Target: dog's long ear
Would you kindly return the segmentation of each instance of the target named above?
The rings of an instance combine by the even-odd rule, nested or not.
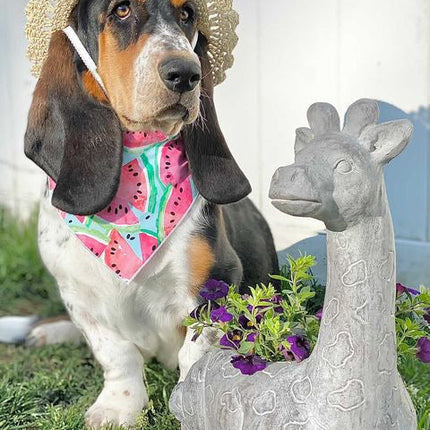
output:
[[[122,134],[119,120],[114,112],[107,106],[89,95],[83,88],[73,61],[74,54],[70,43],[61,31],[53,34],[49,49],[48,57],[45,63],[33,97],[25,139],[25,153],[57,183],[52,200],[53,205],[69,213],[84,215],[94,214],[107,206],[114,197],[118,189],[122,157]]]
[[[201,117],[193,124],[186,127],[183,132],[184,143],[190,166],[197,189],[204,198],[215,204],[227,204],[241,200],[251,192],[251,187],[247,179],[237,164],[227,146],[226,142],[219,125],[213,99],[213,84],[207,49],[207,40],[200,34],[196,50],[200,58],[202,69]]]

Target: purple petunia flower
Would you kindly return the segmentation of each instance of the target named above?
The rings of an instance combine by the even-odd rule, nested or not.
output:
[[[423,337],[418,340],[417,345],[418,349],[417,354],[417,358],[421,361],[425,363],[430,363],[430,338]]]
[[[294,335],[296,336],[291,336],[287,337],[287,341],[290,343],[290,351],[293,355],[296,361],[300,362],[310,356],[310,344],[308,340],[303,336],[299,335]]]
[[[423,317],[430,325],[430,308],[427,308],[425,309],[426,313]]]
[[[199,319],[201,315],[202,310],[207,307],[207,304],[205,303],[203,304],[202,304],[197,307],[190,313],[190,317],[194,318],[195,319]]]
[[[255,325],[244,315],[240,315],[238,319],[239,324],[245,329],[250,329],[255,327]],[[262,315],[256,315],[256,319],[257,323],[260,323],[262,319]]]
[[[204,299],[209,300],[215,300],[223,298],[227,296],[229,290],[229,286],[225,282],[212,279],[209,279],[203,286],[200,292],[200,294]]]
[[[321,309],[319,309],[315,315],[318,320],[321,321],[322,319],[323,311],[322,307]]]
[[[246,341],[251,342],[255,342],[256,338],[258,334],[259,333],[253,332],[249,334],[248,335],[246,339]]]
[[[246,356],[232,356],[231,362],[234,368],[239,369],[242,374],[247,375],[252,375],[260,371],[264,370],[267,366],[267,364],[262,358],[255,355],[250,355]]]
[[[243,333],[239,330],[234,330],[227,333],[220,339],[219,344],[222,346],[229,348],[238,349],[243,338]]]
[[[210,317],[213,322],[222,322],[224,323],[229,322],[233,319],[233,315],[228,312],[225,306],[220,306],[219,308],[211,311]]]
[[[397,295],[399,296],[405,293],[408,293],[414,296],[421,294],[419,293],[421,292],[416,290],[405,286],[400,283],[397,283],[396,286]]]

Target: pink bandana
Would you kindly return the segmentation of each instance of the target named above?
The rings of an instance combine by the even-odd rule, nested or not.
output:
[[[139,133],[125,132],[124,137],[124,145],[123,164],[118,192],[111,204],[101,212],[90,216],[78,216],[59,211],[60,215],[86,248],[120,277],[127,281],[132,280],[155,253],[188,212],[198,195],[191,176],[181,137],[169,138],[161,132]],[[50,190],[55,189],[55,183],[50,179]]]

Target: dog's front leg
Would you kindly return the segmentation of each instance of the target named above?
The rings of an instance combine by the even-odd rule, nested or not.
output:
[[[195,334],[194,330],[188,328],[184,343],[178,355],[180,374],[179,382],[183,382],[191,368],[196,362],[218,342],[222,334],[219,330],[208,328],[204,329],[202,334],[194,341],[192,340]]]
[[[117,334],[104,327],[86,313],[82,313],[78,321],[74,318],[75,322],[82,330],[96,358],[104,370],[104,387],[96,401],[89,409],[86,414],[86,424],[91,427],[99,427],[109,423],[118,425],[131,426],[136,423],[136,418],[149,401],[143,381],[143,358],[137,347],[132,343],[122,338]]]

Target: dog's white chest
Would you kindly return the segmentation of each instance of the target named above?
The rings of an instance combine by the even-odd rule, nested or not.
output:
[[[67,227],[46,198],[42,200],[39,225],[39,245],[42,257],[47,267],[58,282],[61,295],[77,327],[84,318],[87,327],[94,323],[94,331],[101,324],[124,338],[136,344],[145,356],[156,356],[164,364],[170,367],[176,366],[177,354],[184,340],[180,321],[196,306],[195,299],[189,292],[189,263],[187,253],[187,245],[197,225],[203,202],[196,202],[185,220],[172,234],[153,258],[142,270],[133,282],[127,283],[118,279],[116,275],[94,257],[89,252]]]

